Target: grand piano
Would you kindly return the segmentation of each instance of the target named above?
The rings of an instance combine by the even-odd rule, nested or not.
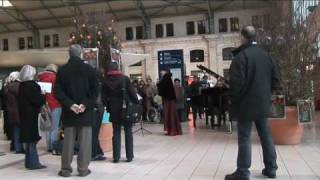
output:
[[[210,124],[211,128],[219,127],[223,127],[221,126],[226,124],[229,119],[228,110],[229,112],[229,104],[230,106],[228,93],[229,87],[228,80],[216,73],[205,67],[201,65],[196,66],[201,70],[210,75],[214,77],[220,82],[223,82],[221,83],[216,83],[218,84],[214,87],[207,88],[202,90],[202,95],[203,99],[206,118],[206,125]],[[231,126],[228,126],[229,131],[232,131]]]

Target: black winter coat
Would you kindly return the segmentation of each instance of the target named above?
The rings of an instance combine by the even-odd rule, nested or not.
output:
[[[40,108],[44,105],[46,101],[45,96],[41,94],[41,90],[39,85],[34,81],[26,81],[20,83],[18,99],[19,114],[20,118],[20,122],[21,134],[20,133],[21,142],[26,143],[36,142],[40,140],[42,138],[39,136],[38,123],[38,113],[40,112]]]
[[[116,74],[118,75],[108,75],[104,81],[102,85],[102,96],[103,102],[105,106],[110,114],[110,121],[114,123],[123,123],[121,115],[123,102],[123,91],[122,93],[123,82],[125,81],[126,90],[131,101],[134,103],[138,104],[139,102],[137,97],[137,93],[134,89],[131,83],[129,78],[120,74]]]
[[[55,87],[55,94],[58,100],[62,106],[62,114],[61,119],[64,126],[69,127],[73,127],[92,126],[94,114],[94,107],[97,99],[98,93],[98,83],[95,71],[90,65],[86,64],[78,57],[71,57],[68,62],[68,63],[61,67],[58,72]],[[86,106],[85,112],[80,114],[76,114],[69,108],[74,104],[78,105],[82,104]]]
[[[4,89],[4,93],[6,97],[6,103],[8,114],[8,122],[12,124],[18,125],[20,121],[19,114],[18,103],[18,99],[19,87],[20,83],[17,81],[16,81],[8,84]]]
[[[171,76],[173,75],[166,73],[160,81],[158,85],[158,87],[159,95],[165,100],[176,100],[175,90],[174,89],[173,82]]]
[[[202,85],[200,81],[197,82],[192,82],[190,86],[191,104],[192,103],[193,105],[197,105],[199,106],[203,105],[202,97],[201,95],[201,91]]]
[[[270,56],[264,51],[253,44],[248,44],[241,47],[233,52],[235,57],[231,65],[230,74],[230,90],[231,110],[232,116],[236,118],[239,121],[255,121],[263,118],[267,118],[270,112],[271,98],[272,91],[278,87],[279,83],[279,77],[277,68],[274,63]]]

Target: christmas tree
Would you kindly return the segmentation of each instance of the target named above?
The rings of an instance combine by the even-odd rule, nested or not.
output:
[[[105,23],[100,23],[103,21],[97,21],[97,17],[89,17],[81,19],[74,19],[75,31],[70,33],[69,44],[80,44],[84,48],[99,48],[99,67],[106,69],[108,64],[111,60],[110,53],[110,48],[121,50],[121,44],[119,38],[117,37],[113,27],[114,23],[114,20],[107,24]]]

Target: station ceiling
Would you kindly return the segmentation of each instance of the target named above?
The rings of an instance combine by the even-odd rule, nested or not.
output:
[[[210,13],[223,10],[246,9],[264,7],[270,6],[271,0],[9,0],[12,6],[6,7],[0,7],[0,33],[6,33],[24,31],[36,31],[42,29],[71,26],[74,22],[74,18],[85,17],[83,18],[103,15],[106,21],[123,21],[133,19],[139,19],[144,20],[148,18],[171,16],[192,14],[201,13]]]

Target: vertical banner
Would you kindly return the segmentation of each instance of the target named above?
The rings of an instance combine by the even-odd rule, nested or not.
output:
[[[305,100],[298,100],[297,102],[298,116],[300,125],[301,124],[307,124],[312,123],[313,119],[314,119],[315,111],[314,103],[313,99],[307,99]]]
[[[82,53],[82,58],[85,63],[90,65],[91,66],[96,69],[98,69],[99,65],[99,58],[98,60],[99,54],[99,49],[97,48],[83,48]]]
[[[277,119],[278,120],[285,120],[286,118],[286,100],[284,95],[272,95],[271,100],[271,106],[269,118],[273,119],[273,120]]]
[[[117,62],[119,65],[120,70],[122,66],[121,61],[121,57],[120,50],[115,49],[111,48],[110,49],[111,61],[113,62]]]

